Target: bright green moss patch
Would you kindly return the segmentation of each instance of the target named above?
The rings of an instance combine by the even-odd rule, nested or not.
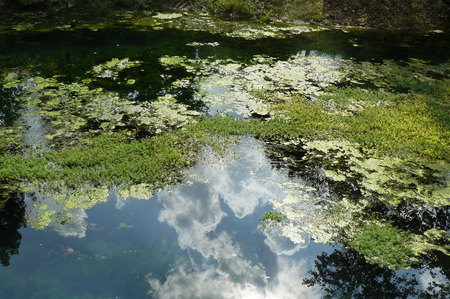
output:
[[[61,167],[62,180],[69,186],[76,186],[80,181],[93,184],[101,184],[121,186],[144,183],[153,185],[155,190],[177,179],[180,170],[188,164],[188,158],[185,152],[187,144],[181,145],[182,137],[171,133],[161,135],[139,141],[128,142],[128,138],[117,134],[111,135],[103,135],[93,138],[88,145],[82,145],[67,149],[45,153],[46,160]]]
[[[360,143],[363,147],[374,149],[385,155],[392,155],[405,158],[413,156],[418,156],[423,158],[447,160],[450,149],[450,134],[449,125],[441,120],[437,119],[427,103],[421,101],[413,98],[412,100],[405,99],[404,102],[393,104],[387,107],[370,107],[363,109],[356,114],[353,114],[345,119],[346,123],[350,126],[347,132],[351,140]]]
[[[448,236],[439,230],[434,233],[418,226],[406,228],[382,224],[394,221],[404,222],[404,207],[408,207],[411,214],[424,210],[433,209],[445,211],[450,203],[450,183],[448,173],[450,166],[450,123],[448,65],[430,65],[424,62],[412,60],[408,62],[397,63],[389,60],[381,63],[342,63],[337,75],[339,86],[324,85],[313,96],[300,93],[294,94],[266,93],[260,98],[270,103],[272,118],[264,123],[287,128],[286,134],[274,138],[264,137],[282,149],[281,158],[300,171],[316,185],[332,191],[328,198],[321,197],[320,193],[300,191],[294,192],[281,201],[273,200],[275,210],[287,217],[281,224],[284,229],[293,227],[310,232],[317,242],[339,242],[359,252],[367,261],[394,269],[408,267],[413,263],[420,261],[423,255],[439,251],[448,254]],[[283,157],[284,153],[294,151],[301,153],[300,157]],[[428,231],[422,235],[419,230]]]
[[[372,225],[364,225],[359,233],[349,242],[348,246],[362,254],[369,262],[383,266],[387,266],[393,269],[402,268],[407,268],[414,253],[410,246],[411,241],[406,233],[403,232],[397,228],[389,225],[384,226]]]
[[[282,116],[287,118],[294,130],[291,134],[299,136],[306,139],[326,139],[338,137],[346,129],[346,125],[342,116],[338,114],[332,109],[321,102],[313,102],[299,96],[294,96],[283,101],[278,105],[275,106],[274,111]]]

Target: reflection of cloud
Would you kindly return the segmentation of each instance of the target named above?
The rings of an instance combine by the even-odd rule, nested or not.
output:
[[[119,194],[115,193],[114,193],[110,195],[110,199],[112,199],[116,201],[115,208],[119,210],[123,208],[126,204],[127,202],[126,200],[121,198]]]
[[[229,273],[221,271],[220,266],[205,268],[201,268],[197,266],[191,267],[191,269],[186,266],[178,268],[175,272],[168,276],[167,280],[163,283],[156,279],[147,279],[150,285],[154,296],[159,299],[172,298],[191,298],[200,299],[205,298],[236,299],[240,298],[251,299],[266,299],[319,298],[318,290],[300,284],[306,273],[304,262],[295,262],[279,256],[277,260],[280,270],[275,278],[268,281],[264,270],[257,266],[250,266],[248,262],[237,257],[234,259],[236,265],[240,265],[240,270],[238,275],[230,275]]]
[[[274,282],[269,284],[266,289],[267,289],[265,297],[255,297],[258,298],[285,299],[300,298],[304,299],[313,298],[322,298],[319,294],[319,288],[311,288],[301,284],[301,282],[307,274],[306,263],[305,261],[294,261],[283,257],[278,257],[278,264],[280,269],[276,277]]]
[[[157,196],[165,208],[159,215],[159,220],[167,223],[176,229],[181,248],[190,247],[199,251],[206,257],[218,254],[216,248],[227,248],[231,241],[223,237],[217,238],[213,244],[206,233],[214,231],[216,227],[227,214],[221,210],[219,198],[223,199],[233,211],[236,217],[242,218],[252,213],[259,204],[271,197],[277,197],[281,191],[273,182],[280,181],[281,177],[270,169],[261,148],[257,142],[250,140],[245,140],[238,146],[237,153],[242,158],[236,163],[229,162],[226,164],[214,163],[208,166],[202,165],[195,168],[192,177],[197,177],[197,181],[208,181],[208,183],[202,183],[198,182],[191,186],[179,185],[170,192],[162,190]],[[215,245],[218,241],[221,245]]]
[[[207,257],[214,251],[207,236],[207,233],[215,230],[216,226],[220,223],[222,218],[227,215],[220,209],[219,200],[217,196],[212,196],[204,184],[196,184],[194,187],[180,186],[171,193],[163,191],[158,194],[158,198],[165,207],[160,214],[158,219],[162,222],[166,222],[171,226],[175,228],[178,234],[178,240],[181,248],[190,247],[197,250]],[[223,240],[222,243],[227,242]]]
[[[431,287],[435,286],[434,288],[438,290],[441,289],[441,286],[447,286],[449,285],[449,281],[439,268],[431,268],[433,269],[428,269],[418,275],[418,280],[420,283],[423,289],[425,290],[429,287]]]
[[[219,224],[227,214],[221,208],[220,198],[227,204],[238,218],[243,218],[253,213],[256,207],[270,198],[278,198],[284,194],[276,183],[286,181],[286,178],[274,172],[268,164],[260,146],[251,140],[245,140],[235,149],[241,158],[237,161],[227,161],[220,163],[212,163],[195,167],[190,177],[195,182],[190,185],[177,185],[171,191],[163,190],[156,195],[164,207],[159,216],[160,222],[166,222],[177,231],[179,244],[182,249],[192,248],[200,253],[205,259],[200,265],[192,260],[188,263],[182,264],[169,274],[164,282],[151,278],[147,279],[156,298],[247,298],[251,299],[276,298],[316,298],[314,289],[298,285],[300,281],[304,278],[308,269],[304,267],[304,262],[289,261],[286,256],[278,256],[276,262],[279,272],[269,280],[265,267],[261,264],[243,258],[244,254],[239,243],[225,230],[215,231]],[[284,243],[271,246],[272,250],[279,254],[292,255],[305,245],[295,244],[285,237]],[[280,242],[275,238],[284,238],[274,232],[267,237],[272,243]]]
[[[240,158],[238,161],[225,161],[226,164],[215,163],[209,167],[203,166],[195,169],[196,175],[208,179],[208,186],[211,190],[210,192],[221,196],[226,204],[232,209],[236,217],[243,218],[248,215],[252,214],[254,210],[261,202],[265,202],[269,197],[276,197],[282,191],[273,183],[282,180],[282,177],[270,169],[270,167],[259,143],[253,140],[243,140],[236,150]]]
[[[58,232],[61,236],[67,237],[71,237],[84,238],[86,235],[87,226],[85,220],[88,216],[85,210],[80,209],[73,212],[72,213],[72,218],[70,224],[65,224],[67,225],[62,224],[57,228]]]
[[[301,249],[306,247],[309,243],[309,235],[305,232],[303,237],[304,241],[303,243],[295,243],[287,236],[283,235],[283,228],[277,224],[276,226],[268,228],[263,231],[266,238],[265,242],[273,252],[279,255],[283,254],[290,256],[292,255]]]

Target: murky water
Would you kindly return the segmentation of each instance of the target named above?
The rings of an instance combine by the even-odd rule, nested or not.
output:
[[[71,209],[75,222],[41,227],[43,229],[19,228],[20,237],[16,239],[18,252],[12,252],[8,266],[0,268],[0,298],[300,298],[320,298],[327,294],[334,298],[412,298],[417,290],[424,291],[435,282],[447,283],[448,267],[437,268],[434,263],[416,270],[393,271],[368,264],[353,253],[335,246],[316,243],[306,231],[297,236],[296,243],[284,235],[279,227],[263,230],[259,218],[272,208],[272,200],[281,199],[291,190],[301,187],[313,196],[306,178],[296,176],[282,165],[269,159],[263,142],[245,137],[241,143],[230,147],[236,152],[231,157],[219,158],[205,151],[205,162],[188,169],[182,183],[167,187],[150,197],[124,198],[109,190],[107,199],[87,209]],[[139,101],[147,101],[168,93],[176,93],[180,101],[203,113],[215,114],[227,112],[236,117],[246,116],[241,109],[222,101],[201,101],[192,85],[177,90],[171,83],[191,75],[184,70],[164,68],[157,60],[164,56],[185,56],[190,59],[229,59],[246,65],[258,54],[282,60],[295,57],[318,56],[333,60],[348,59],[378,61],[384,59],[402,60],[410,57],[438,62],[447,61],[450,50],[449,35],[444,33],[391,33],[331,30],[298,33],[282,38],[271,36],[255,40],[204,30],[181,30],[177,27],[151,31],[119,24],[94,30],[84,28],[67,31],[61,30],[7,33],[0,36],[0,62],[3,68],[28,68],[36,74],[46,77],[64,74],[64,80],[70,81],[82,76],[94,66],[117,57],[143,61],[142,65],[126,73],[125,79],[136,79],[133,85],[115,85],[106,81],[97,83]],[[26,194],[22,199],[19,194],[16,202],[26,202],[25,212],[29,220],[42,207],[52,206],[58,212],[58,204],[44,194]],[[208,96],[214,95],[233,97],[234,86],[219,85],[211,76],[207,90]],[[32,131],[42,129],[38,118],[30,117]],[[9,108],[7,100],[11,95],[3,89],[2,102],[7,112]],[[5,113],[4,120],[11,122],[11,113]],[[242,99],[235,97],[234,105]],[[191,46],[195,42],[203,46]]]

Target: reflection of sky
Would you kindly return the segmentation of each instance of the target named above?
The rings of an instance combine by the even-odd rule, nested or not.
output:
[[[87,225],[86,219],[88,216],[85,209],[66,209],[63,202],[57,202],[52,198],[51,194],[42,194],[38,192],[33,192],[31,197],[30,193],[25,195],[25,199],[27,210],[27,223],[32,227],[41,229],[49,225],[46,221],[41,219],[44,212],[49,211],[54,211],[54,213],[49,217],[51,220],[49,224],[63,237],[71,237],[82,238],[86,237]]]
[[[278,271],[274,277],[268,277],[266,266],[261,261],[247,260],[247,253],[243,252],[241,244],[234,236],[235,232],[218,229],[219,225],[226,217],[240,219],[250,216],[256,208],[266,203],[269,198],[283,196],[282,192],[276,183],[287,180],[284,176],[271,170],[260,147],[254,140],[246,140],[235,149],[240,157],[236,162],[229,161],[213,163],[196,167],[190,176],[195,182],[190,185],[180,185],[172,189],[160,192],[157,197],[164,207],[159,216],[159,221],[167,223],[177,231],[179,244],[182,249],[194,249],[206,259],[202,262],[192,260],[182,262],[168,275],[167,280],[163,283],[156,279],[148,279],[156,298],[302,298],[317,297],[314,289],[298,285],[310,267],[304,267],[305,261],[294,260],[287,257],[301,249],[302,245],[294,244],[288,239],[269,247],[276,253],[285,255],[274,256]],[[273,231],[264,236],[273,243],[277,237],[278,231]],[[257,220],[251,223],[255,226],[242,228],[254,234],[259,224]],[[229,215],[220,207],[224,202],[235,215]]]
[[[249,266],[246,261],[237,257],[233,259],[232,264],[237,266],[233,270],[237,272],[222,270],[221,267],[228,270],[228,261],[223,261],[217,266],[204,268],[200,267],[192,269],[188,269],[188,267],[181,267],[169,276],[166,282],[162,283],[155,279],[148,279],[154,294],[160,299],[171,298],[234,298],[259,299],[268,298],[279,299],[306,298],[318,298],[320,297],[316,289],[310,288],[301,284],[302,278],[306,276],[305,266],[303,261],[294,261],[285,257],[278,257],[277,261],[279,268],[277,276],[269,280],[265,277],[265,273],[263,268],[259,266]]]
[[[306,247],[309,243],[309,234],[305,232],[304,237],[307,241],[304,243],[296,244],[288,237],[283,235],[283,229],[279,226],[275,226],[268,229],[263,232],[266,237],[265,244],[275,253],[279,255],[283,254],[290,256],[297,252],[301,249]]]

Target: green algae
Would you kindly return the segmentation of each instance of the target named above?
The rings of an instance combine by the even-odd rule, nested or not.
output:
[[[369,194],[374,193],[380,195],[379,200],[387,200],[386,204],[396,206],[405,200],[435,206],[445,206],[450,204],[449,178],[446,174],[449,164],[443,161],[432,163],[426,160],[405,160],[393,157],[376,158],[369,152],[364,154],[360,145],[342,141],[314,141],[305,143],[304,148],[308,150],[303,159],[307,160],[311,159],[324,161],[321,165],[324,171],[324,175],[334,181],[354,181],[359,185],[363,193]]]
[[[395,227],[388,225],[381,226],[376,224],[372,225],[366,225],[368,224],[362,226],[360,231],[356,237],[350,241],[348,246],[364,255],[369,263],[381,265],[381,267],[386,266],[392,269],[403,268],[408,268],[413,254],[413,249],[408,245],[411,241],[409,236]]]
[[[24,31],[32,29],[35,27],[35,24],[22,22],[23,23],[20,23],[12,27],[14,30],[19,31]]]
[[[51,217],[54,213],[55,215],[55,211],[46,211],[42,213],[40,213],[40,214],[36,221],[33,223],[33,227],[37,229],[42,229],[48,226],[51,221],[52,221]]]
[[[323,27],[315,27],[281,23],[268,24],[263,22],[252,21],[254,22],[234,20],[199,14],[189,13],[159,13],[153,16],[138,16],[133,20],[133,24],[145,28],[153,28],[156,26],[160,26],[164,28],[169,28],[188,31],[202,31],[232,37],[236,37],[250,40],[254,40],[266,38],[283,38],[295,35],[299,35],[304,33],[325,30],[327,30]]]
[[[272,103],[260,99],[259,94],[274,94],[277,98],[290,97],[294,94],[313,97],[318,97],[326,87],[341,81],[346,72],[340,71],[344,64],[351,63],[347,61],[315,56],[303,57],[293,57],[286,61],[278,61],[270,57],[258,55],[248,64],[240,63],[230,60],[226,61],[203,59],[190,59],[178,56],[165,56],[160,58],[160,64],[172,68],[184,68],[187,72],[204,77],[198,82],[199,90],[195,95],[208,105],[223,108],[224,113],[235,113],[239,115],[248,116],[254,113],[264,115],[276,111],[270,107]]]
[[[268,222],[268,226],[280,223],[282,231],[282,235],[287,237],[297,244],[305,242],[304,233],[309,233],[316,242],[326,243],[335,242],[340,243],[348,248],[358,251],[368,262],[393,269],[410,268],[413,264],[421,261],[424,255],[439,251],[449,256],[448,232],[440,229],[431,229],[421,234],[414,233],[394,226],[390,223],[366,212],[371,206],[371,201],[361,198],[357,202],[344,197],[336,201],[326,196],[320,196],[315,188],[309,187],[302,183],[289,182],[279,185],[287,195],[282,199],[271,199],[274,208],[282,220],[278,222]]]
[[[231,60],[189,59],[184,56],[160,56],[160,65],[168,71],[185,70],[189,75],[172,83],[174,88],[200,87],[194,97],[208,105],[218,107],[217,111],[245,117],[264,116],[266,122],[234,120],[228,117],[201,118],[186,105],[177,103],[175,94],[168,93],[148,103],[138,103],[132,98],[97,87],[98,81],[134,85],[138,79],[125,77],[121,70],[138,66],[142,62],[115,58],[94,67],[75,82],[65,82],[65,78],[30,75],[21,77],[15,72],[8,73],[2,83],[5,89],[25,93],[17,99],[44,117],[48,140],[56,150],[35,152],[27,162],[12,154],[4,158],[1,171],[4,184],[31,183],[58,194],[47,196],[61,206],[57,209],[51,204],[43,204],[43,216],[36,217],[36,227],[43,228],[48,225],[81,233],[87,224],[75,214],[107,199],[106,189],[118,193],[121,198],[149,198],[157,189],[180,179],[180,172],[197,161],[199,148],[211,143],[210,136],[253,135],[305,154],[301,160],[309,173],[304,178],[313,180],[315,172],[337,194],[335,198],[319,195],[320,189],[301,185],[282,200],[273,201],[275,207],[288,217],[282,220],[283,234],[297,243],[304,243],[305,232],[311,233],[317,242],[337,242],[361,252],[368,261],[391,267],[407,267],[410,262],[436,250],[449,254],[444,244],[449,239],[444,230],[427,230],[420,234],[393,225],[390,220],[376,219],[366,211],[379,205],[386,206],[392,215],[399,214],[398,207],[408,201],[417,210],[449,205],[448,148],[448,64],[434,65],[419,60],[371,62],[363,62],[319,56],[302,57],[297,54],[286,61],[257,54],[254,59],[245,63]],[[124,26],[139,26],[141,30],[173,28],[182,30],[207,31],[230,37],[250,39],[287,37],[305,32],[300,25],[296,28],[255,23],[247,24],[203,16],[186,14],[160,17],[148,15],[136,21],[127,13]],[[379,228],[396,232],[404,238],[399,241],[393,238],[394,248],[408,252],[405,256],[393,260],[379,252],[365,253],[364,247],[356,243]],[[58,30],[75,30],[80,28],[101,29],[110,25],[101,22],[94,24],[64,24]],[[9,152],[13,143],[23,131],[4,133],[4,151]],[[186,45],[194,47],[216,47],[216,42],[206,43],[194,42]],[[361,191],[357,198],[348,193],[348,185]],[[291,157],[283,157],[284,164],[289,162]]]
[[[200,147],[197,143],[205,143],[209,137],[191,134],[180,129],[196,123],[195,117],[200,113],[189,109],[187,105],[178,103],[174,96],[168,94],[159,97],[151,102],[137,102],[101,88],[89,87],[95,80],[102,79],[117,81],[123,70],[137,66],[141,62],[125,59],[113,59],[103,64],[95,66],[86,74],[93,75],[95,79],[79,78],[78,82],[63,83],[59,77],[48,78],[26,74],[7,73],[4,77],[4,87],[16,91],[16,101],[22,103],[30,112],[22,117],[25,125],[30,118],[39,123],[30,125],[41,128],[46,137],[29,149],[27,143],[19,145],[24,155],[10,153],[6,147],[1,163],[1,175],[3,184],[20,187],[29,194],[38,194],[41,203],[28,220],[31,227],[42,229],[50,225],[67,235],[81,236],[86,229],[87,224],[82,216],[84,210],[88,209],[101,202],[105,202],[112,189],[124,199],[131,197],[147,199],[151,197],[154,191],[179,179],[184,168],[194,162],[196,154]],[[2,128],[4,145],[13,146],[12,140],[27,142],[28,129],[14,127],[9,130]],[[146,137],[140,141],[136,140],[138,135]],[[14,135],[8,137],[7,132]]]
[[[143,63],[140,61],[131,61],[127,58],[122,59],[115,58],[102,64],[94,66],[91,71],[87,72],[94,74],[95,77],[100,78],[109,78],[113,80],[117,80],[119,73],[120,72],[126,69],[138,66]]]
[[[302,242],[304,233],[308,231],[317,242],[337,242],[357,251],[369,262],[394,269],[410,267],[413,263],[422,261],[423,256],[438,251],[448,255],[448,236],[445,230],[427,230],[422,233],[393,226],[390,220],[400,216],[400,207],[406,204],[413,210],[434,209],[444,209],[450,204],[449,149],[449,126],[448,107],[444,99],[448,94],[448,68],[447,64],[431,65],[422,61],[411,60],[400,64],[389,61],[377,63],[344,61],[337,70],[337,80],[326,85],[313,96],[300,92],[293,96],[260,97],[271,102],[271,114],[285,119],[291,126],[290,134],[274,142],[282,148],[302,150],[302,159],[291,161],[305,167],[305,176],[320,185],[326,183],[336,194],[332,196],[322,196],[318,189],[306,191],[306,184],[288,188],[284,200],[272,200],[274,209],[287,217],[281,223],[282,233],[294,242]],[[382,205],[391,213],[390,217],[366,212]],[[365,241],[374,239],[372,232],[381,236],[390,235],[391,239],[374,244]],[[359,190],[354,194],[348,190]],[[344,87],[336,87],[337,82]]]
[[[136,134],[158,134],[165,130],[181,127],[192,121],[197,112],[188,110],[186,105],[176,103],[175,98],[169,94],[161,97],[150,103],[146,102],[140,103],[122,98],[116,93],[106,91],[101,88],[92,88],[88,86],[93,80],[86,78],[77,83],[64,84],[56,78],[45,78],[37,76],[33,78],[23,78],[20,83],[17,79],[13,80],[14,84],[24,86],[31,81],[35,84],[25,89],[21,96],[16,98],[17,101],[23,101],[29,108],[38,109],[36,113],[45,118],[48,132],[47,138],[57,143],[63,143],[70,144],[74,140],[107,130],[131,129]],[[116,82],[120,72],[126,69],[138,66],[141,62],[115,58],[103,64],[95,66],[87,74],[93,74],[95,78],[111,79]],[[128,79],[127,83],[132,84],[134,79]],[[9,82],[4,84],[8,87]],[[11,76],[7,74],[6,79]]]

